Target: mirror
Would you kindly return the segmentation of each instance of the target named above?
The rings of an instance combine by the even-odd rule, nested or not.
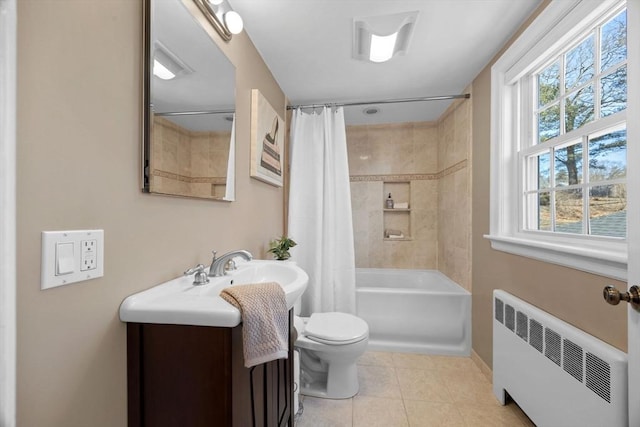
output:
[[[182,0],[145,0],[144,58],[143,130],[143,192],[228,201],[234,200],[234,152],[235,68],[186,7]]]

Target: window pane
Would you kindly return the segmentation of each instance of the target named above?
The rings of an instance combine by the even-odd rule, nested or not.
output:
[[[563,186],[579,184],[582,180],[582,143],[578,143],[565,147],[554,150],[555,155],[554,157],[555,163],[554,167],[555,171],[555,186]]]
[[[626,177],[627,162],[626,149],[626,130],[621,130],[609,133],[589,141],[589,181],[597,181],[622,178]]]
[[[583,208],[582,189],[575,189],[571,190],[563,190],[555,192],[556,206],[555,222],[556,221],[555,231],[569,233],[582,233],[583,228],[582,226]]]
[[[538,189],[546,188],[550,188],[550,153],[547,152],[538,156],[538,160],[537,164],[538,168]]]
[[[602,77],[601,82],[601,97],[600,106],[601,110],[600,115],[602,117],[608,116],[622,110],[626,109],[627,95],[627,72],[626,65],[606,76]]]
[[[600,70],[603,71],[610,67],[623,61],[627,58],[627,45],[626,40],[627,16],[626,9],[602,27],[601,46],[601,66]]]
[[[538,201],[538,225],[538,230],[551,231],[551,226],[550,193],[548,192],[538,193],[537,203]]]
[[[565,59],[565,88],[570,89],[574,87],[585,83],[591,79],[595,75],[594,64],[594,37],[592,33],[588,38],[566,54]]]
[[[594,104],[593,85],[589,85],[568,96],[567,96],[565,104],[565,131],[568,132],[579,128],[585,124],[593,120],[594,116]]]
[[[596,186],[590,189],[589,200],[590,234],[595,235],[626,238],[626,188],[624,184]]]
[[[557,136],[560,134],[560,109],[558,104],[540,112],[538,122],[538,141],[541,143]]]
[[[557,62],[544,69],[538,76],[538,93],[539,107],[546,105],[553,101],[558,99],[560,88],[560,70],[559,63]]]

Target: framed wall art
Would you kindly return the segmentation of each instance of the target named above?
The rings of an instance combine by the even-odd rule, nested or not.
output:
[[[284,121],[258,89],[252,89],[251,118],[251,167],[250,176],[275,186],[281,187],[283,183],[284,158],[283,154],[284,144]]]

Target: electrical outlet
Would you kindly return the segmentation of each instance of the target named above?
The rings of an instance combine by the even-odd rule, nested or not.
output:
[[[41,280],[41,289],[47,289],[93,279],[104,276],[104,230],[98,229],[88,230],[42,231]]]
[[[97,254],[96,256],[97,248],[97,240],[93,239],[94,240],[81,240],[81,260],[80,271],[94,270],[97,266]]]

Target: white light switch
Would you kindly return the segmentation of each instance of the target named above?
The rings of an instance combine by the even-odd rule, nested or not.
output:
[[[69,243],[56,243],[56,276],[64,275],[69,274],[74,272],[74,243],[73,242]]]
[[[42,231],[42,256],[41,279],[41,289],[46,289],[101,277],[104,275],[104,230],[73,230],[71,231]]]

